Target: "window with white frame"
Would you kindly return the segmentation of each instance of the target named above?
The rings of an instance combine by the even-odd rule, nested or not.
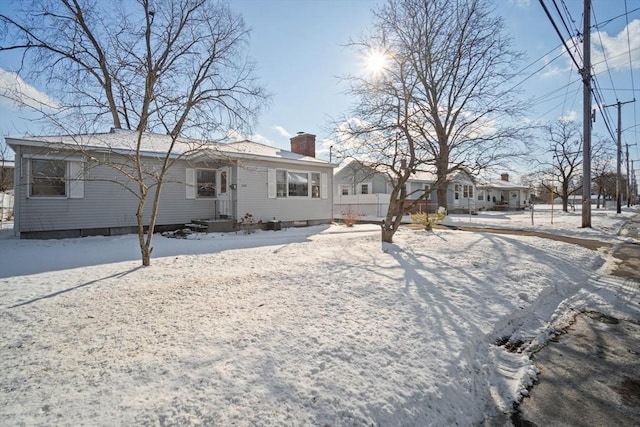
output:
[[[361,184],[360,185],[360,190],[359,194],[370,194],[370,184],[368,183],[363,183]]]
[[[197,197],[202,198],[216,198],[216,170],[210,169],[197,169],[196,174]]]
[[[460,196],[460,189],[461,185],[459,184],[455,184],[454,187],[454,198],[455,200],[459,200]]]
[[[350,186],[346,184],[342,184],[339,186],[340,194],[343,196],[348,196],[349,194],[349,192]]]
[[[28,197],[67,198],[84,198],[85,167],[83,161],[57,158],[28,158],[27,166],[24,167],[28,169]]]
[[[327,199],[327,174],[318,172],[295,171],[280,169],[268,169],[268,198],[318,198]]]
[[[424,192],[426,195],[426,200],[431,200],[431,188],[429,184],[424,184]]]
[[[471,185],[463,185],[463,198],[473,198],[473,186]]]
[[[287,186],[287,170],[276,170],[276,187],[277,197],[281,198],[283,197],[287,197],[288,193]]]
[[[53,159],[30,159],[30,186],[29,197],[67,197],[67,162],[63,160]]]
[[[483,201],[484,199],[484,191],[478,191],[477,194],[477,200],[479,201]]]
[[[321,178],[321,174],[319,173],[313,172],[315,173],[311,173],[311,197],[314,198],[320,198]]]
[[[288,189],[288,197],[309,197],[309,174],[306,172],[295,172],[287,171]]]

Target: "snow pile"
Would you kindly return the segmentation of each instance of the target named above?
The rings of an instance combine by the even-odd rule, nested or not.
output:
[[[31,425],[365,425],[408,426],[476,424],[510,408],[537,376],[526,347],[543,341],[563,315],[589,306],[621,311],[636,302],[638,293],[611,279],[601,280],[597,269],[604,263],[600,254],[578,246],[535,237],[444,231],[426,232],[400,228],[393,245],[380,245],[378,225],[359,225],[353,228],[329,226],[241,234],[190,235],[186,240],[156,236],[152,267],[138,268],[135,236],[42,241],[0,240],[0,372],[0,425]],[[41,264],[56,266],[60,270],[29,274]]]

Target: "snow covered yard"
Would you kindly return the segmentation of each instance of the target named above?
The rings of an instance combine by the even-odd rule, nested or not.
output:
[[[134,236],[41,241],[0,240],[0,425],[351,425],[413,426],[478,424],[495,412],[506,411],[537,375],[526,352],[510,353],[497,341],[544,343],[553,329],[574,311],[590,307],[621,316],[637,316],[628,303],[638,292],[606,276],[607,255],[565,243],[532,237],[446,231],[398,230],[394,244],[381,249],[378,226],[360,225],[353,228],[331,226],[258,233],[198,236],[185,240],[157,237],[152,267],[139,269]],[[615,217],[603,228],[616,229]],[[56,271],[40,270],[41,263]]]

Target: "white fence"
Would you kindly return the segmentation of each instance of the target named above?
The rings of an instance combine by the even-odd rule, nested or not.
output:
[[[362,194],[358,195],[347,195],[349,196],[339,195],[334,198],[334,218],[338,218],[342,217],[342,212],[350,211],[359,215],[360,216],[365,216],[382,217],[386,215],[390,199],[390,194]]]
[[[0,193],[0,221],[7,221],[13,219],[14,199],[13,191],[9,191]]]

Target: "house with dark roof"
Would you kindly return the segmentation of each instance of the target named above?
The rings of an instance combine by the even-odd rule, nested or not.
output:
[[[150,196],[145,209],[150,208],[154,190],[152,178],[170,148],[169,167],[161,192],[156,230],[184,227],[188,224],[198,224],[210,231],[230,231],[248,214],[254,223],[286,225],[310,225],[328,223],[332,220],[333,165],[315,157],[315,134],[301,133],[291,138],[291,151],[249,141],[222,143],[183,138],[173,142],[171,136],[156,134],[143,134],[139,141],[136,131],[114,130],[107,133],[96,134],[35,137],[6,137],[6,143],[15,151],[14,214],[14,231],[22,238],[53,238],[134,233],[137,225],[136,168],[132,159],[138,151],[142,160],[142,174],[149,177]],[[145,211],[143,217],[148,224],[149,212]]]

